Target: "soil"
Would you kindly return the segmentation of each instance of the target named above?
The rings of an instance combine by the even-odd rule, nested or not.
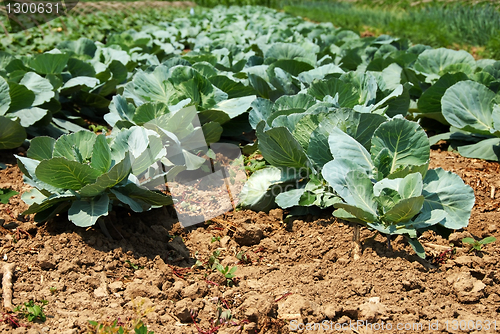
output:
[[[154,333],[337,333],[438,333],[485,332],[488,320],[491,334],[500,328],[499,242],[484,245],[481,252],[470,252],[468,246],[461,243],[463,237],[472,236],[478,240],[492,235],[499,239],[500,197],[499,164],[461,157],[451,152],[438,150],[431,153],[431,168],[441,167],[459,174],[475,191],[476,201],[468,228],[450,234],[447,239],[431,231],[420,237],[429,256],[425,261],[418,258],[402,237],[393,238],[390,250],[386,238],[362,228],[363,254],[357,261],[351,255],[353,227],[328,215],[286,218],[286,212],[276,208],[269,213],[246,211],[230,212],[202,225],[184,229],[179,225],[172,208],[162,208],[138,215],[122,209],[113,211],[106,223],[113,240],[103,235],[98,226],[85,229],[76,227],[63,216],[38,226],[32,218],[19,216],[27,207],[16,194],[7,205],[0,204],[0,256],[4,263],[15,263],[12,304],[20,305],[31,300],[47,300],[45,322],[19,319],[26,327],[14,328],[4,312],[5,323],[0,324],[0,333],[89,333],[89,320],[110,324],[116,320],[125,326],[140,318]],[[22,151],[1,152],[0,159],[8,168],[0,171],[0,188],[11,188],[21,193],[27,189],[12,154]],[[236,277],[229,279],[211,268],[216,257],[224,267],[237,266]],[[321,323],[315,330],[299,330],[299,324]],[[483,329],[473,330],[480,323]]]

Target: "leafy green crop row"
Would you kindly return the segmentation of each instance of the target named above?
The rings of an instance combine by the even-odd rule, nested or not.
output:
[[[408,7],[404,8],[395,8],[379,7],[372,4],[355,4],[350,2],[314,1],[292,1],[284,4],[283,9],[288,13],[302,16],[315,21],[332,22],[337,26],[361,32],[371,29],[400,37],[408,38],[414,42],[428,44],[434,47],[447,47],[455,44],[485,47],[484,55],[500,58],[500,12],[492,5],[487,4],[483,6],[453,5],[429,6],[421,8]]]
[[[166,176],[188,170],[203,169],[204,156],[215,157],[207,145],[223,139],[250,145],[244,151],[258,148],[266,160],[266,166],[253,174],[241,192],[240,205],[258,210],[266,210],[277,205],[299,213],[315,208],[336,208],[335,215],[387,234],[405,234],[421,257],[423,252],[416,238],[420,231],[437,226],[453,229],[466,227],[474,201],[473,191],[456,175],[442,170],[428,170],[430,143],[419,124],[403,118],[436,120],[450,124],[476,140],[488,136],[497,137],[498,91],[500,87],[499,62],[492,60],[476,60],[466,52],[412,45],[406,40],[387,36],[363,38],[351,31],[335,28],[329,23],[317,24],[261,7],[218,8],[135,30],[108,35],[105,44],[84,38],[58,44],[57,49],[36,56],[22,57],[6,54],[1,55],[0,116],[19,125],[0,145],[14,148],[24,139],[24,131],[33,138],[26,157],[17,157],[27,182],[36,189],[22,196],[31,206],[27,213],[37,213],[36,220],[45,220],[57,213],[68,211],[69,219],[81,226],[93,225],[115,204],[139,212],[156,206],[174,203],[171,198],[155,190],[154,184],[162,184]],[[450,102],[460,89],[474,90],[459,85],[472,85],[481,97],[479,105],[465,101],[457,107]],[[97,135],[81,129],[89,120],[113,128],[109,135]],[[258,144],[252,143],[246,135],[254,130]],[[483,145],[495,146],[486,139]]]
[[[379,8],[392,9],[406,9],[411,7],[416,8],[427,7],[431,6],[433,7],[456,6],[454,5],[471,6],[494,5],[498,6],[497,2],[490,0],[449,0],[445,1],[441,0],[428,0],[424,1],[408,0],[350,0],[349,2],[353,3],[357,5],[370,6]]]
[[[0,35],[0,51],[9,52],[13,54],[26,55],[31,55],[40,53],[51,50],[59,44],[61,40],[76,40],[82,37],[85,37],[91,40],[106,43],[107,36],[130,29],[141,30],[144,26],[151,25],[156,25],[158,22],[169,21],[175,18],[183,17],[188,14],[188,10],[174,7],[163,7],[157,8],[145,7],[133,12],[114,10],[97,12],[78,15],[70,15],[56,19],[47,23],[28,30],[15,33],[4,34],[3,31]],[[7,28],[9,23],[0,15],[0,20]]]
[[[369,100],[362,103],[372,112],[359,112],[349,108],[339,108],[339,101],[320,102],[309,95],[314,89],[314,82],[307,94],[299,94],[293,97],[280,97],[273,106],[264,100],[257,100],[249,116],[256,128],[260,151],[270,166],[253,173],[242,192],[242,205],[256,210],[269,209],[277,205],[283,208],[291,208],[294,213],[306,213],[305,209],[311,207],[327,208],[333,206],[338,209],[333,213],[336,217],[364,225],[388,235],[405,234],[419,255],[424,256],[423,249],[416,239],[417,231],[427,229],[437,224],[450,229],[459,229],[467,226],[474,200],[474,193],[457,175],[440,169],[428,171],[430,152],[429,141],[424,131],[418,124],[399,117],[388,119],[382,115],[388,108],[381,108],[381,103],[371,106]],[[362,82],[369,82],[370,73],[357,78]]]
[[[198,0],[194,1],[200,6],[209,7],[213,7],[221,5],[230,6],[245,6],[249,5],[258,6],[276,7],[280,4],[281,0]]]

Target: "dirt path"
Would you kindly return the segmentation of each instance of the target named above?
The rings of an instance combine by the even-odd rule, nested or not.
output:
[[[30,329],[1,324],[0,333],[87,333],[88,320],[111,322],[117,319],[126,324],[139,317],[156,333],[288,333],[299,327],[299,323],[323,323],[321,328],[303,333],[460,333],[462,329],[482,324],[482,334],[490,320],[490,333],[494,333],[494,324],[500,329],[499,242],[487,245],[481,254],[467,253],[460,243],[461,238],[472,235],[477,238],[493,235],[500,240],[499,224],[500,183],[499,164],[464,158],[448,152],[433,151],[431,168],[441,167],[459,174],[476,192],[476,202],[467,232],[451,234],[448,241],[430,231],[423,235],[430,261],[420,261],[400,236],[392,241],[393,250],[387,249],[385,237],[366,240],[374,234],[363,228],[364,254],[359,261],[350,258],[352,227],[329,217],[309,217],[283,222],[283,212],[277,208],[268,214],[242,211],[221,216],[210,225],[188,230],[181,229],[169,207],[138,215],[120,211],[110,216],[114,228],[107,226],[116,240],[108,240],[97,228],[81,229],[61,218],[38,227],[32,221],[22,222],[12,219],[26,208],[17,194],[7,206],[0,204],[0,221],[5,220],[0,232],[0,256],[8,263],[15,262],[13,305],[30,301],[48,300],[45,307],[46,321],[32,324]],[[9,187],[20,192],[25,189],[20,172],[7,151],[0,158],[9,168],[0,171],[0,188]],[[218,259],[225,267],[237,266],[236,277],[230,281],[210,268],[214,251],[219,251]],[[451,259],[441,261],[438,256],[447,257],[450,241],[458,246]],[[351,330],[341,331],[341,323],[351,323]],[[355,321],[376,324],[368,328]],[[197,258],[201,266],[191,270]],[[218,331],[209,331],[226,322]]]

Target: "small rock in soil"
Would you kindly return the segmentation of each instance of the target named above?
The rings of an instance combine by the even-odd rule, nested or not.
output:
[[[488,301],[489,300],[495,303],[496,303],[500,302],[500,297],[499,295],[495,293],[491,293],[488,297]]]
[[[220,240],[220,245],[222,248],[226,248],[227,247],[230,240],[230,237],[226,235],[227,236],[222,237]]]
[[[180,280],[173,282],[172,290],[180,294],[186,285],[185,281],[181,280]]]
[[[422,290],[421,282],[419,282],[416,278],[409,275],[408,275],[407,279],[403,280],[402,283],[403,287],[406,291],[417,290]]]
[[[257,333],[258,326],[257,325],[255,322],[251,322],[249,323],[244,325],[243,329],[243,333],[248,334],[252,334]]]
[[[207,280],[218,284],[219,285],[225,285],[227,281],[227,279],[221,273],[217,271],[212,273],[206,278]]]
[[[100,278],[95,275],[93,276],[84,276],[77,280],[79,281],[76,282],[80,282],[92,288],[96,289],[100,284]]]
[[[331,320],[335,318],[336,314],[336,309],[337,309],[335,305],[331,304],[327,304],[323,309],[323,312],[326,317]]]
[[[160,297],[161,293],[160,289],[156,286],[152,285],[147,285],[142,282],[130,282],[127,286],[124,292],[124,296],[126,299],[133,300],[138,297],[142,297],[155,298]]]
[[[77,267],[75,264],[68,261],[64,261],[58,265],[58,270],[60,273],[61,274],[65,274],[69,272],[74,271],[78,268]]]
[[[363,282],[363,280],[358,278],[359,279],[354,279],[352,282],[352,287],[354,292],[359,295],[362,296],[363,296],[369,293],[372,287],[373,286],[369,283]]]
[[[471,276],[470,272],[460,272],[458,273],[454,273],[450,275],[446,278],[448,282],[452,285],[457,296],[460,301],[467,303],[472,302],[476,302],[484,296],[484,289],[486,286],[484,283]]]
[[[274,253],[278,250],[278,246],[276,244],[272,239],[266,238],[260,241],[260,246],[264,247],[265,250],[269,253]]]
[[[333,249],[331,249],[323,255],[323,259],[326,260],[333,262],[337,261],[338,257],[338,256],[337,252]]]
[[[380,297],[373,297],[363,304],[359,306],[359,312],[358,314],[359,318],[371,322],[375,322],[382,318],[386,318],[385,315],[387,313],[387,309],[385,305],[380,302]]]
[[[342,324],[347,323],[349,324],[352,320],[352,319],[348,317],[350,316],[345,315],[343,316],[337,320],[337,323]]]
[[[265,294],[251,291],[241,298],[245,301],[238,307],[235,314],[244,314],[249,309],[253,309],[257,310],[257,313],[252,315],[253,322],[260,323],[266,317],[276,318],[278,310],[278,305],[270,295]]]
[[[182,294],[183,297],[186,298],[195,299],[200,297],[202,298],[207,294],[209,290],[206,283],[202,282],[194,282],[196,283],[190,285],[183,289]]]
[[[38,255],[37,259],[41,269],[45,270],[54,269],[56,265],[56,264],[51,253],[50,252],[46,250],[42,250]]]
[[[116,268],[118,264],[118,260],[117,262],[116,260],[106,264],[104,268],[106,269],[104,270],[110,271],[116,269]]]
[[[451,233],[448,239],[450,243],[452,243],[456,246],[460,247],[464,244],[462,244],[462,239],[465,238],[473,238],[473,237],[469,232],[465,231],[461,232],[459,232]]]
[[[354,319],[360,319],[359,316],[359,307],[358,307],[354,305],[347,305],[343,307],[342,312],[346,316],[350,319],[356,320]]]
[[[246,309],[243,314],[244,314],[245,318],[253,322],[258,322],[259,315],[259,311],[256,308],[250,307]]]
[[[263,236],[263,232],[260,226],[252,224],[247,224],[237,229],[236,233],[234,235],[234,239],[239,245],[244,246],[248,246],[255,245],[259,243]]]
[[[123,290],[123,282],[121,281],[116,281],[114,282],[113,282],[108,285],[109,289],[112,293],[115,293]]]
[[[94,290],[94,296],[97,298],[103,298],[108,296],[108,295],[107,291],[105,287],[101,286]]]
[[[343,257],[337,260],[337,261],[339,264],[344,266],[350,263],[350,259],[346,257]]]
[[[232,256],[227,256],[219,263],[224,266],[228,266],[230,267],[236,265],[239,261],[236,257]]]
[[[157,255],[154,260],[154,264],[157,269],[164,275],[165,275],[165,279],[169,279],[167,280],[173,279],[174,276],[172,268],[167,265],[161,257]]]
[[[474,262],[470,256],[464,255],[466,256],[460,256],[458,257],[454,260],[456,264],[460,264],[458,265],[469,267],[469,268],[472,267],[473,263]]]
[[[142,280],[146,283],[152,284],[160,289],[167,279],[165,275],[162,273],[159,274],[155,271],[154,271],[147,269],[142,269],[134,272],[134,277]]]
[[[278,222],[282,221],[283,217],[283,210],[281,209],[274,209],[269,211],[269,217],[273,219]]]
[[[183,323],[191,322],[192,321],[191,314],[192,310],[195,314],[198,310],[193,308],[194,306],[190,298],[186,298],[181,300],[175,304],[174,315]]]
[[[313,313],[311,302],[302,296],[297,294],[292,294],[285,299],[282,303],[279,303],[279,312],[280,316],[285,316],[291,314],[300,314],[303,318]]]
[[[495,257],[489,255],[485,255],[482,259],[484,263],[490,265],[494,265],[496,264],[498,259]]]

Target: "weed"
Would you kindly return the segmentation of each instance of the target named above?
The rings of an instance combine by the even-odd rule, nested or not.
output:
[[[220,273],[222,273],[227,280],[227,285],[230,286],[234,284],[235,272],[236,272],[237,268],[237,266],[232,266],[234,267],[229,268],[229,266],[225,266],[225,267],[219,263],[216,268]]]
[[[219,241],[220,241],[221,237],[222,236],[215,236],[211,238],[211,243],[213,243]]]
[[[202,261],[198,258],[193,268],[200,267],[204,268],[205,269],[215,270],[216,269],[218,264],[219,264],[219,259],[221,251],[219,250],[215,250],[209,258],[208,261]]]
[[[258,170],[259,170],[265,167],[266,163],[263,159],[258,160],[254,158],[257,154],[260,154],[260,152],[255,152],[255,153],[251,155],[247,158],[246,157],[244,162],[245,166],[245,170],[251,174]]]
[[[196,321],[197,314],[191,313],[191,317],[196,328],[199,334],[213,334],[218,333],[219,329],[226,325],[238,326],[238,330],[244,325],[250,322],[247,320],[243,320],[238,323],[233,320],[233,316],[230,308],[227,302],[223,299],[217,298],[217,309],[215,319],[210,320],[210,326],[208,330],[201,329]],[[223,307],[226,308],[224,311]]]
[[[245,251],[241,251],[236,254],[236,258],[240,261],[237,263],[247,264],[251,264],[252,262],[249,255],[247,255]]]
[[[89,325],[89,334],[115,334],[113,333],[122,334],[154,334],[154,331],[149,331],[146,325],[140,320],[136,321],[135,325],[130,325],[128,326],[117,319],[111,323],[105,323],[107,322],[100,323],[96,321],[88,321]]]
[[[451,248],[442,252],[438,255],[436,256],[432,259],[432,263],[436,265],[445,264],[448,259],[452,259],[455,254],[456,256],[456,248]]]
[[[230,269],[228,266],[224,267],[220,262],[219,259],[221,251],[216,249],[212,254],[207,261],[202,261],[198,258],[195,264],[192,268],[202,267],[207,270],[215,271],[216,270],[223,274],[227,281],[227,285],[230,286],[235,283],[235,277],[234,273],[237,269],[236,265]]]
[[[479,241],[474,240],[474,239],[469,237],[467,238],[463,238],[461,242],[465,243],[472,245],[470,251],[481,252],[482,250],[482,246],[496,241],[496,238],[492,236],[483,239]]]
[[[139,301],[141,302],[136,303],[136,308],[135,312],[137,317],[133,319],[128,317],[123,323],[119,318],[112,321],[104,321],[100,322],[88,320],[88,334],[154,334],[154,331],[149,331],[147,327],[141,319],[148,313],[153,309],[149,308],[143,310],[144,300]]]
[[[49,290],[52,295],[56,293],[57,291],[57,287],[50,287]]]
[[[97,134],[99,132],[105,133],[109,130],[108,129],[106,126],[90,124],[89,127],[90,130]]]
[[[128,263],[128,264],[132,269],[137,270],[144,269],[144,267],[142,266],[140,266],[131,262],[130,260],[126,260],[125,262]]]
[[[221,251],[219,250],[215,250],[209,258],[208,263],[211,267],[211,269],[217,268],[216,267],[219,262],[219,259]]]
[[[43,322],[47,321],[46,320],[46,316],[43,311],[44,306],[48,304],[48,301],[44,300],[40,301],[41,305],[37,305],[32,299],[22,305],[16,306],[13,311],[18,313],[18,317],[22,318],[26,318],[30,323],[38,319]]]
[[[2,313],[2,315],[1,322],[2,322],[13,327],[14,328],[23,327],[27,327],[27,325],[20,322],[17,316],[17,315],[9,313]]]
[[[286,292],[286,293],[276,299],[275,298],[275,302],[277,302],[293,294],[290,292]]]
[[[169,264],[168,265],[172,270],[175,276],[179,277],[180,278],[185,279],[185,276],[189,275],[188,271],[190,271],[194,266],[195,268],[196,264],[191,268],[177,268]],[[197,262],[198,264],[198,261]]]
[[[29,233],[19,228],[17,228],[15,233],[11,235],[13,243],[16,243],[23,238],[23,235],[29,236],[28,237],[30,240],[32,237]]]
[[[19,193],[10,189],[2,188],[0,188],[0,203],[4,204],[8,204],[10,198],[18,194]]]

